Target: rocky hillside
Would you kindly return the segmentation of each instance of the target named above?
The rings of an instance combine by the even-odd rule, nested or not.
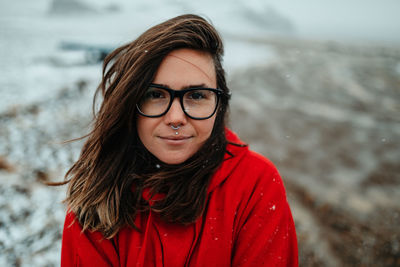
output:
[[[267,39],[266,45],[275,51],[276,60],[265,65],[251,68],[231,76],[231,87],[234,94],[231,111],[231,125],[254,149],[261,152],[275,162],[284,179],[294,215],[299,241],[301,266],[400,266],[400,175],[400,50],[365,46],[349,46],[332,43],[290,42]]]

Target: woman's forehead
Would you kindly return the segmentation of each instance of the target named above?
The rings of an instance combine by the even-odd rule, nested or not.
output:
[[[213,58],[211,56],[208,52],[198,51],[200,50],[188,49],[185,48],[183,49],[174,50],[165,57],[160,66],[157,74],[160,72],[170,71],[168,72],[177,71],[182,73],[180,74],[186,74],[191,71],[194,72],[198,72],[202,74],[213,86],[216,82],[216,76]]]

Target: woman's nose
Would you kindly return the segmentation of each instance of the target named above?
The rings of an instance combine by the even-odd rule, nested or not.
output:
[[[181,125],[186,123],[187,119],[185,114],[180,103],[179,98],[175,98],[172,103],[170,108],[164,117],[165,117],[167,125],[168,124],[172,124],[177,125],[181,124]]]

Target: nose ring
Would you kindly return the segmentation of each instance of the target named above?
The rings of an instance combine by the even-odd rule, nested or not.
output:
[[[180,128],[180,125],[177,126],[171,125],[171,128],[176,131],[175,134],[176,135],[178,135],[179,134],[177,130]]]

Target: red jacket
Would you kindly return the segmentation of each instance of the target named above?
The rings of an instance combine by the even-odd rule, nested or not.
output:
[[[68,213],[65,222],[62,241],[61,266],[94,266],[98,267],[105,266],[166,266],[170,267],[189,266],[298,266],[298,255],[296,235],[292,217],[281,178],[276,169],[270,161],[245,147],[228,145],[227,149],[235,156],[226,155],[223,163],[212,179],[208,191],[208,200],[204,214],[194,223],[186,226],[164,222],[153,212],[139,214],[136,218],[136,224],[144,233],[140,233],[129,227],[123,228],[116,237],[111,240],[104,239],[101,233],[86,231],[82,233],[80,224],[76,221],[73,213]],[[239,139],[231,132],[227,132],[228,141],[240,143]]]

